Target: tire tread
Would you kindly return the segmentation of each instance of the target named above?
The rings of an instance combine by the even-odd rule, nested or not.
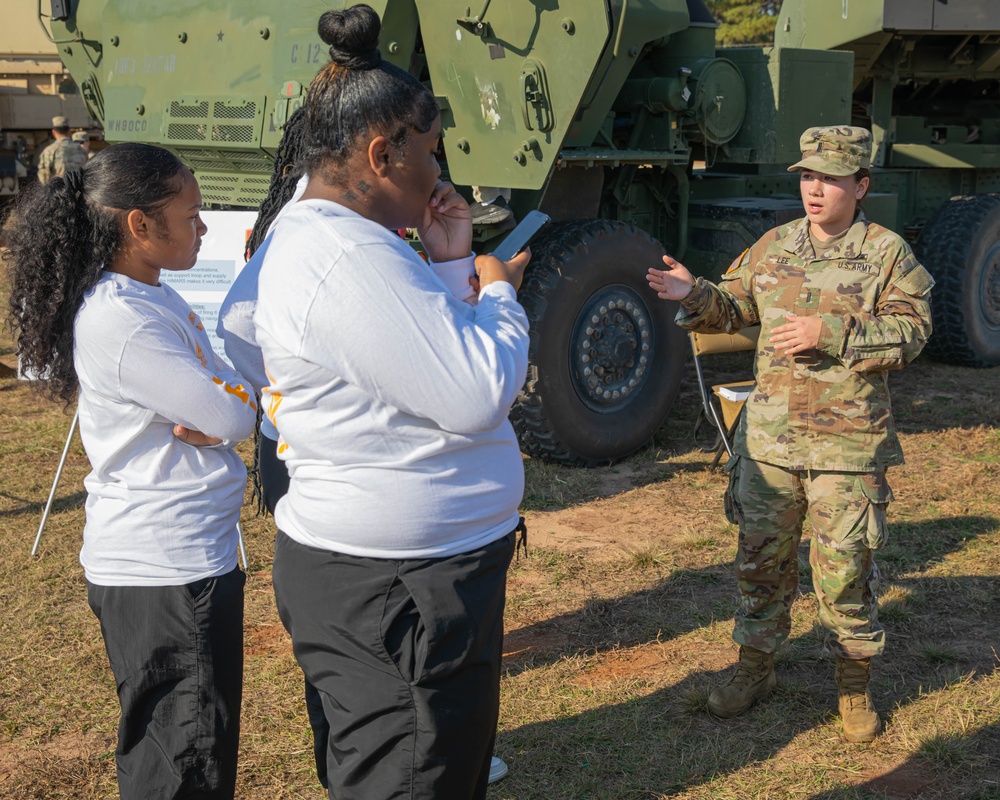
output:
[[[648,238],[651,243],[656,242],[641,230],[629,224],[597,219],[585,219],[552,224],[533,246],[536,256],[532,261],[519,294],[519,300],[533,324],[529,333],[529,370],[525,386],[511,411],[510,418],[520,441],[522,451],[532,457],[566,465],[592,467],[609,463],[608,459],[584,458],[573,452],[560,441],[554,432],[549,410],[542,396],[535,389],[539,379],[535,359],[539,346],[539,335],[534,322],[544,318],[548,309],[549,297],[563,279],[562,265],[588,256],[591,247],[602,238],[625,234]]]
[[[1000,194],[958,195],[945,202],[934,214],[923,229],[916,250],[917,257],[936,281],[932,297],[932,315],[933,331],[926,348],[927,354],[936,360],[963,366],[980,367],[993,366],[974,349],[969,339],[963,307],[967,261],[977,231],[988,215],[1000,206]]]

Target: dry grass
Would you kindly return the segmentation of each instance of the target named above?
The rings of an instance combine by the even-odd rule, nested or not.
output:
[[[890,643],[874,674],[874,693],[887,721],[886,733],[871,745],[848,744],[838,737],[832,673],[808,584],[794,606],[792,637],[778,654],[779,688],[746,716],[723,724],[704,711],[708,692],[732,663],[731,618],[736,600],[731,568],[735,532],[720,514],[725,477],[705,471],[709,459],[689,442],[694,394],[690,385],[653,446],[621,465],[587,472],[528,462],[527,501],[531,553],[511,567],[498,754],[509,761],[511,776],[489,790],[492,799],[591,798],[598,800],[675,798],[961,798],[1000,799],[1000,580],[1000,370],[970,371],[920,361],[893,379],[894,401],[908,463],[890,474],[898,501],[891,510],[890,541],[880,556],[884,588],[880,605]],[[115,795],[113,753],[117,706],[97,623],[88,609],[77,555],[83,520],[85,454],[74,442],[38,559],[27,558],[70,419],[15,380],[0,380],[0,615],[0,798],[102,798]],[[246,604],[246,681],[238,795],[243,799],[317,798],[299,674],[274,609],[269,576],[272,529],[246,511],[243,522],[251,561]],[[0,341],[0,362],[13,363],[8,341]]]

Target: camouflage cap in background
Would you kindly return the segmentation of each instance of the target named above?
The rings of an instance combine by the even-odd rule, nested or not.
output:
[[[69,123],[67,117],[63,116],[54,116],[52,119],[52,128],[56,129],[69,128]]]
[[[859,127],[840,126],[836,127],[815,127],[807,129],[800,138],[800,147],[803,159],[789,167],[787,171],[808,170],[836,176],[845,176],[852,175],[862,168],[866,169],[870,167],[872,141],[872,135],[869,130]]]
[[[87,131],[81,131],[77,131],[72,134],[72,141],[77,142],[85,142],[89,141],[89,135]]]

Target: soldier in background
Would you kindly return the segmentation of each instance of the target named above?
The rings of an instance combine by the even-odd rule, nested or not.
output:
[[[74,132],[71,137],[72,141],[78,144],[84,151],[89,161],[95,154],[90,147],[90,137],[87,131],[83,130],[79,130]]]
[[[845,739],[858,742],[872,741],[882,729],[868,689],[872,658],[884,650],[884,632],[877,618],[878,570],[872,554],[884,544],[887,532],[886,509],[893,497],[885,476],[886,468],[904,461],[892,418],[887,382],[888,371],[902,368],[919,354],[931,332],[930,294],[934,281],[897,234],[867,220],[858,205],[870,186],[871,133],[861,127],[809,128],[800,139],[803,158],[788,170],[798,171],[805,217],[772,230],[734,261],[718,286],[694,276],[676,260],[664,255],[665,270],[649,269],[648,282],[662,299],[679,300],[678,325],[701,332],[730,332],[760,323],[761,331],[755,364],[756,386],[748,398],[736,437],[725,504],[729,522],[740,525],[736,568],[742,600],[736,614],[733,638],[740,646],[739,665],[731,679],[710,693],[709,711],[723,718],[735,717],[775,686],[774,653],[791,629],[790,609],[798,588],[798,546],[806,516],[812,525],[810,565],[828,650],[835,656],[839,707]]]
[[[38,179],[40,183],[47,183],[52,177],[61,176],[72,170],[82,168],[87,161],[87,155],[79,145],[71,139],[67,117],[57,116],[52,119],[52,135],[55,140],[44,149],[39,157],[38,168]]]

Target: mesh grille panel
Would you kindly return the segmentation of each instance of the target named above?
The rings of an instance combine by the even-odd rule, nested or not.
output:
[[[259,133],[261,103],[254,100],[238,100],[235,104],[225,99],[182,98],[170,102],[167,108],[165,138],[167,143],[174,142],[178,143],[193,142],[231,144],[236,147],[243,145],[253,145]],[[218,162],[219,156],[209,151],[204,156],[210,162]]]
[[[167,135],[169,139],[174,140],[199,141],[204,141],[205,137],[205,126],[202,124],[189,124],[171,123],[168,127]]]
[[[246,151],[218,150],[178,147],[176,151],[179,157],[187,164],[196,170],[224,171],[246,173],[257,173],[261,175],[269,176],[272,170],[272,157],[263,151],[251,150]]]
[[[204,201],[208,203],[247,208],[258,208],[266,196],[269,179],[234,175],[229,175],[214,173],[199,173],[198,179]]]
[[[244,186],[238,194],[234,203],[236,205],[256,207],[261,205],[267,194],[267,187],[259,188]]]
[[[233,188],[240,180],[238,176],[214,175],[209,175],[201,178],[201,184],[215,188],[220,188],[227,190]]]
[[[218,119],[254,119],[256,112],[256,103],[249,102],[241,106],[234,106],[221,102],[214,102],[213,116]]]
[[[208,114],[208,101],[204,101],[190,105],[180,103],[174,100],[169,107],[169,116],[172,118],[205,118]]]
[[[217,124],[212,127],[212,141],[231,142],[253,142],[254,134],[253,126],[249,125]]]

